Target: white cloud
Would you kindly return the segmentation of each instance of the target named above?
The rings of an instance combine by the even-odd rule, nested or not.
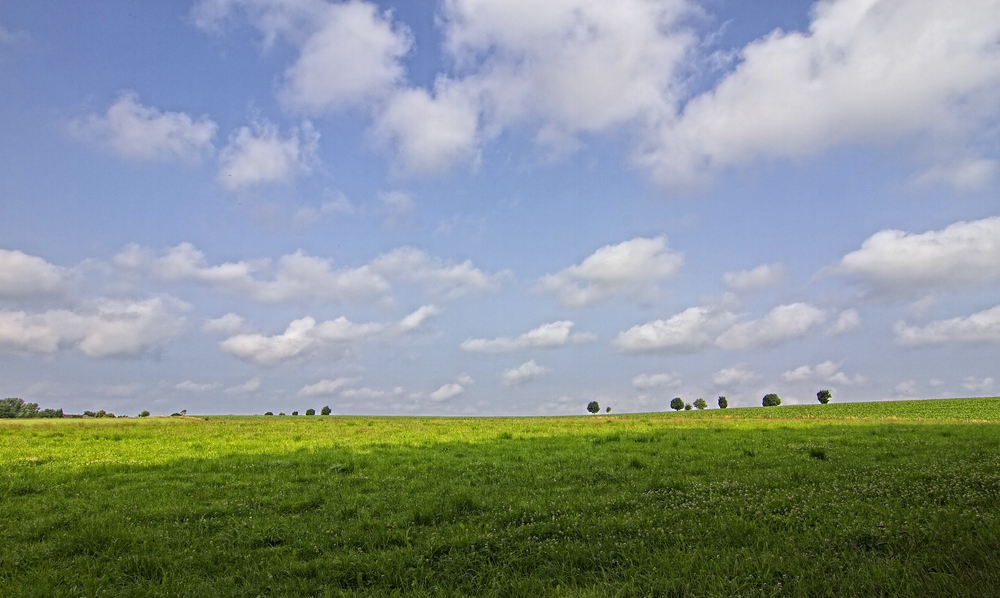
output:
[[[626,331],[621,332],[613,343],[616,349],[625,352],[645,352],[658,351],[684,353],[693,352],[710,345],[721,331],[730,326],[737,317],[730,312],[711,307],[692,307],[665,320],[657,320],[633,327]]]
[[[860,327],[861,323],[861,319],[859,313],[853,309],[849,309],[841,312],[838,316],[837,320],[826,329],[826,334],[830,336],[834,336],[846,333]]]
[[[802,382],[827,382],[835,384],[850,385],[863,384],[866,380],[865,376],[857,375],[850,377],[841,370],[842,364],[828,360],[814,366],[804,365],[792,370],[784,372],[781,377],[784,381],[793,383]]]
[[[228,313],[218,318],[207,320],[203,327],[203,331],[210,333],[214,333],[226,335],[233,335],[248,331],[243,317],[233,313]]]
[[[424,306],[395,323],[376,323],[356,324],[343,317],[318,323],[311,316],[292,321],[282,334],[268,336],[257,333],[238,334],[222,341],[219,347],[225,352],[245,361],[267,367],[292,359],[310,354],[325,346],[350,344],[381,335],[394,336],[408,333],[417,329],[430,317],[439,311],[432,306]]]
[[[26,254],[20,251],[0,249],[0,297],[9,298],[25,298],[54,293],[62,289],[68,278],[68,274],[64,268],[54,265],[39,257]]]
[[[911,380],[898,383],[895,387],[896,395],[902,397],[912,397],[917,394],[918,390],[916,382]]]
[[[863,242],[861,248],[844,256],[832,271],[839,274],[864,281],[880,294],[897,295],[942,288],[947,289],[986,284],[1000,280],[1000,216],[975,221],[954,223],[941,230],[922,233],[909,233],[897,230],[881,230]]]
[[[355,213],[357,209],[344,194],[338,193],[333,199],[325,201],[317,208],[309,206],[304,206],[298,209],[292,219],[293,226],[306,226],[314,223],[331,214],[350,215]]]
[[[971,191],[982,188],[992,180],[1000,169],[1000,161],[996,160],[976,157],[967,157],[954,162],[941,164],[930,169],[916,177],[916,183],[921,186],[939,183],[946,183],[961,191]]]
[[[333,380],[325,379],[311,385],[305,385],[297,392],[297,396],[304,397],[329,396],[335,394],[344,387],[358,381],[354,378],[339,377]]]
[[[340,394],[341,398],[367,400],[402,395],[405,390],[401,387],[397,387],[390,391],[372,389],[367,387],[363,387],[359,389],[345,389]]]
[[[722,279],[725,285],[731,289],[737,291],[756,290],[778,285],[784,282],[787,278],[787,270],[781,263],[763,264],[749,270],[729,272],[723,274]]]
[[[505,370],[501,376],[503,382],[505,386],[517,386],[535,379],[549,371],[549,369],[538,365],[533,359],[518,367]]]
[[[176,315],[176,311],[187,309],[187,305],[175,300],[153,298],[142,301],[121,301],[102,299],[76,311],[64,310],[52,310],[37,314],[30,314],[23,311],[0,310],[0,345],[31,352],[51,353],[65,347],[74,347],[89,357],[98,358],[134,355],[147,348],[175,338],[183,330],[184,318]]]
[[[220,152],[217,180],[222,186],[230,190],[259,184],[285,182],[301,174],[307,174],[318,160],[317,154],[319,135],[309,122],[304,122],[300,128],[293,128],[285,138],[281,136],[276,126],[266,121],[254,122],[252,127],[242,126],[230,135],[228,145]]]
[[[681,378],[675,373],[662,373],[650,375],[643,374],[633,377],[632,382],[633,386],[637,389],[642,390],[657,388],[675,388],[681,385]]]
[[[565,345],[570,342],[589,342],[597,339],[591,334],[571,334],[574,323],[570,321],[558,321],[539,326],[539,327],[517,337],[499,337],[491,340],[483,339],[468,339],[459,346],[465,351],[497,354],[532,348],[551,348]]]
[[[430,394],[430,398],[435,401],[442,402],[464,393],[468,386],[472,385],[474,381],[471,377],[466,374],[461,374],[454,382],[445,384],[435,391]]]
[[[256,392],[260,387],[261,383],[259,378],[255,377],[242,384],[232,386],[225,389],[224,392],[231,394],[242,394]]]
[[[608,245],[599,249],[578,265],[574,265],[554,274],[544,276],[535,288],[537,292],[554,295],[562,305],[569,307],[580,307],[598,303],[616,294],[625,294],[640,298],[652,298],[660,294],[655,282],[674,277],[683,263],[683,254],[668,247],[666,236],[654,238],[637,238],[615,245]]]
[[[206,392],[214,389],[218,387],[218,383],[203,383],[199,384],[189,380],[186,380],[175,385],[175,389],[188,392]]]
[[[910,326],[901,321],[897,322],[894,327],[896,342],[899,346],[911,347],[957,343],[1000,343],[1000,305],[992,308],[964,317],[933,321],[923,326]]]
[[[994,385],[994,379],[990,377],[980,378],[969,376],[964,379],[962,384],[964,389],[971,392],[984,393],[991,391]]]
[[[196,120],[187,114],[178,112],[162,112],[154,108],[141,105],[136,94],[127,93],[120,96],[104,115],[93,114],[69,123],[69,131],[76,138],[108,148],[125,158],[139,160],[177,160],[195,162],[214,151],[213,139],[219,127],[205,115]]]
[[[732,350],[772,346],[784,341],[804,336],[811,328],[825,320],[825,312],[811,305],[803,303],[776,306],[763,318],[734,325],[716,339],[716,344],[722,348]]]
[[[760,375],[753,371],[748,369],[745,365],[739,364],[731,367],[722,369],[713,374],[713,383],[718,387],[723,387],[740,386],[751,382],[760,378]]]
[[[717,168],[761,158],[794,157],[814,153],[839,144],[857,142],[879,144],[905,139],[923,141],[928,150],[940,152],[943,145],[959,153],[992,130],[984,124],[996,118],[1000,71],[1000,55],[995,46],[1000,29],[995,0],[828,0],[815,3],[808,32],[777,30],[741,49],[738,65],[712,89],[690,100],[676,119],[666,119],[660,133],[640,155],[639,162],[651,169],[656,179],[673,184],[694,182]]]
[[[377,257],[368,264],[361,267],[334,269],[331,260],[307,255],[300,251],[280,257],[274,265],[267,259],[241,261],[210,265],[202,252],[188,242],[166,250],[158,259],[151,251],[132,245],[128,246],[113,259],[117,265],[134,269],[149,268],[161,279],[169,281],[192,280],[245,295],[266,303],[306,301],[315,299],[367,303],[386,296],[392,289],[391,281],[420,285],[430,294],[449,300],[471,294],[496,291],[507,273],[487,274],[474,267],[470,261],[455,263],[430,256],[424,252],[410,247],[402,247]],[[269,279],[263,279],[257,274],[270,274]]]
[[[384,226],[391,228],[398,226],[409,220],[416,211],[416,205],[410,195],[404,192],[398,191],[394,191],[380,194],[379,199],[381,203],[381,212],[384,218]]]

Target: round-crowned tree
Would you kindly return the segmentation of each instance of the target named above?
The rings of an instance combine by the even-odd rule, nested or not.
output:
[[[762,404],[764,407],[773,406],[779,406],[781,403],[781,401],[777,394],[769,393],[763,397]]]
[[[820,390],[817,394],[817,398],[820,404],[828,404],[831,398],[832,398],[832,394],[830,390],[823,389],[825,390]]]
[[[310,416],[314,416],[315,414],[315,410],[311,408],[310,408],[306,410],[305,415]]]
[[[720,409],[726,409],[728,406],[728,402],[726,397],[724,396],[719,396],[718,399],[718,405]]]
[[[606,413],[610,413],[611,411],[611,407],[609,406],[607,407],[606,408]]]
[[[702,398],[698,398],[694,403],[694,407],[700,410],[705,409],[707,406],[707,402]]]
[[[328,406],[324,406],[321,410],[321,415],[323,415],[327,416],[331,414],[331,408]]]
[[[684,409],[684,402],[679,396],[670,401],[670,408],[677,411]]]
[[[687,411],[692,409],[692,405],[690,404],[685,404],[684,406],[684,410]]]
[[[595,414],[600,411],[600,407],[598,401],[592,401],[587,404],[587,409],[591,414]]]
[[[139,417],[148,417],[150,416],[150,412],[148,410],[144,410],[140,412]]]

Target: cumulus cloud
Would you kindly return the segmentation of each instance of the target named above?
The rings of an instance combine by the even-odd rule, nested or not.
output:
[[[245,361],[266,367],[313,353],[321,348],[332,345],[342,346],[378,336],[397,336],[417,330],[428,318],[439,312],[432,306],[424,306],[397,322],[356,324],[343,317],[318,323],[311,316],[292,321],[283,333],[269,336],[258,333],[248,333],[232,336],[220,342],[220,348],[225,352]]]
[[[301,127],[292,129],[287,136],[282,137],[276,126],[266,121],[261,121],[238,129],[231,134],[227,146],[220,152],[217,182],[227,189],[232,190],[259,184],[286,182],[299,175],[311,172],[312,166],[318,161],[317,154],[319,135],[309,122],[304,122]]]
[[[579,264],[571,266],[557,273],[544,276],[535,287],[536,292],[554,295],[562,305],[569,307],[581,307],[598,303],[616,294],[624,294],[639,298],[651,298],[660,294],[656,282],[671,278],[676,275],[683,263],[683,254],[668,247],[666,236],[654,238],[638,238],[615,245],[608,245],[599,249]]]
[[[736,319],[736,315],[726,310],[712,307],[692,307],[665,320],[657,320],[633,327],[619,334],[613,344],[617,350],[624,352],[651,352],[656,351],[680,353],[695,352],[712,344],[720,333],[731,325]]]
[[[52,353],[61,348],[72,347],[89,357],[98,358],[134,355],[150,347],[175,338],[183,331],[184,318],[175,313],[188,308],[187,304],[171,299],[154,298],[141,301],[122,301],[102,299],[77,310],[51,310],[36,314],[19,311],[0,310],[0,346],[7,346],[17,350],[41,353]]]
[[[897,322],[894,327],[895,339],[898,345],[906,347],[960,343],[993,343],[1000,342],[1000,305],[996,307],[978,312],[969,316],[933,321],[923,326],[911,326],[902,321]]]
[[[754,381],[760,378],[759,374],[747,368],[747,365],[739,364],[728,368],[724,368],[714,373],[712,379],[716,387],[725,387],[740,386]]]
[[[570,321],[558,321],[552,323],[544,324],[535,329],[516,337],[499,337],[491,340],[485,339],[467,339],[459,347],[465,351],[498,354],[531,348],[551,348],[565,345],[570,342],[589,342],[597,339],[591,334],[570,334],[575,324]]]
[[[517,367],[505,370],[501,375],[502,380],[504,385],[509,387],[513,386],[517,386],[533,380],[548,372],[549,369],[538,365],[533,359]]]
[[[325,379],[310,385],[305,385],[297,392],[297,396],[304,397],[329,396],[335,394],[343,388],[356,382],[356,378],[339,377],[333,380]]]
[[[256,392],[260,387],[261,383],[259,378],[255,377],[242,384],[232,386],[225,389],[224,392],[231,394],[246,394]]]
[[[971,392],[982,393],[991,391],[994,385],[994,379],[990,377],[980,378],[970,376],[963,379],[963,383],[962,384],[964,389]]]
[[[823,322],[826,316],[824,311],[806,303],[795,303],[788,305],[782,305],[774,308],[764,318],[737,324],[721,334],[715,341],[718,346],[729,350],[772,346],[788,340],[803,336],[814,326]]]
[[[331,214],[352,215],[358,210],[343,193],[338,193],[334,198],[323,202],[318,208],[310,206],[303,206],[296,211],[292,219],[293,226],[306,226],[314,223]]]
[[[435,401],[442,402],[455,397],[465,392],[466,389],[474,383],[473,379],[466,374],[461,374],[454,382],[445,384],[430,394],[430,398]]]
[[[826,382],[834,384],[851,385],[863,384],[866,380],[865,376],[857,375],[852,377],[847,375],[841,370],[842,364],[828,360],[814,366],[804,365],[792,370],[784,372],[781,377],[785,382]]]
[[[102,115],[94,114],[69,122],[70,134],[81,140],[108,148],[125,158],[137,160],[176,160],[195,162],[214,151],[213,140],[219,126],[205,115],[196,120],[187,114],[178,112],[165,112],[140,104],[137,95],[133,93],[125,93]]]
[[[966,0],[947,2],[932,0],[828,0],[815,3],[809,29],[805,32],[777,30],[741,49],[737,66],[709,90],[688,101],[677,119],[669,119],[637,159],[661,181],[673,184],[694,182],[717,168],[761,158],[794,157],[814,153],[839,144],[855,142],[879,144],[902,139],[928,139],[930,148],[946,144],[961,152],[987,128],[981,125],[995,118],[1000,78],[1000,55],[995,46],[1000,27],[994,0]]]
[[[367,387],[363,387],[358,389],[345,389],[340,394],[341,397],[349,399],[358,399],[367,400],[402,395],[405,390],[401,387],[396,387],[391,391],[380,390]]]
[[[861,319],[859,313],[853,309],[849,309],[841,312],[835,321],[827,328],[826,333],[829,336],[835,336],[846,333],[860,327],[861,323]]]
[[[954,223],[943,229],[921,233],[910,233],[898,230],[881,230],[863,242],[861,248],[846,255],[831,269],[834,273],[860,280],[880,295],[899,295],[938,289],[952,289],[986,284],[1000,280],[1000,216],[975,221]]]
[[[0,297],[16,299],[34,297],[53,293],[62,289],[67,281],[68,275],[66,269],[52,264],[39,257],[26,254],[20,251],[0,249]]]
[[[192,280],[251,297],[261,302],[272,303],[314,300],[343,301],[366,303],[386,296],[392,289],[392,281],[420,285],[430,294],[449,300],[476,293],[491,292],[498,289],[505,273],[490,275],[474,267],[471,261],[456,263],[436,258],[414,248],[403,247],[377,257],[365,266],[335,269],[331,260],[307,255],[300,251],[280,257],[274,264],[266,259],[241,261],[210,265],[202,252],[189,243],[181,243],[157,256],[150,250],[133,245],[127,246],[113,260],[121,267],[140,269],[147,268],[160,278],[169,281]]]
[[[682,381],[677,373],[662,373],[650,375],[643,374],[633,377],[632,382],[634,388],[641,390],[645,390],[657,388],[675,388],[681,385]]]
[[[233,335],[247,331],[247,326],[243,317],[233,313],[228,313],[220,317],[207,320],[203,326],[203,331],[210,333],[214,333],[228,335]]]
[[[205,392],[216,389],[218,387],[218,383],[196,383],[190,380],[186,380],[175,385],[175,389],[187,392]]]
[[[735,291],[757,290],[781,284],[787,279],[787,270],[781,263],[763,264],[749,270],[729,272],[723,274],[722,280],[727,287]]]

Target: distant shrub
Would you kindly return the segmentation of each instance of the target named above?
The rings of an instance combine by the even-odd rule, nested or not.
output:
[[[600,411],[600,407],[598,401],[590,401],[587,406],[587,411],[592,414],[596,414]]]
[[[86,417],[96,417],[96,413],[92,411],[87,411],[85,410],[82,415]]]
[[[171,414],[171,417],[181,417],[182,415],[181,413],[177,412]]]
[[[273,412],[269,411],[268,411],[263,415],[268,416],[273,416]]]
[[[610,413],[611,411],[611,407],[609,406],[607,407],[606,408],[606,413]]]
[[[694,407],[695,407],[700,410],[705,409],[707,406],[707,402],[702,398],[698,398],[694,403]]]
[[[769,393],[763,397],[762,404],[764,407],[773,406],[779,406],[781,403],[781,401],[777,394]]]
[[[278,416],[279,414],[279,416],[283,416],[286,414],[283,412],[279,412]]]
[[[299,415],[298,411],[292,411],[291,414],[293,416],[297,416]]]
[[[720,409],[726,409],[728,406],[728,402],[726,397],[724,396],[719,396],[718,399],[718,405]]]
[[[305,415],[310,416],[314,416],[315,414],[315,410],[311,408],[306,410]]]
[[[150,416],[150,412],[148,410],[144,410],[140,412],[139,417],[148,417]]]
[[[692,409],[692,405],[688,403],[687,402],[684,406],[684,410],[687,411],[688,411]]]
[[[679,396],[670,401],[670,408],[676,411],[680,411],[680,410],[684,409],[684,402]]]
[[[327,416],[331,414],[332,410],[329,406],[324,406],[321,410],[321,415]]]
[[[817,394],[817,398],[820,404],[828,404],[831,398],[832,398],[832,394],[830,390],[820,390]]]
[[[37,417],[42,418],[63,418],[63,409],[53,409],[47,408],[38,412]]]

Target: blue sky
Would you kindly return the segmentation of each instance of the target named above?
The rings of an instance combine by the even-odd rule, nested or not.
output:
[[[321,0],[200,0],[196,2],[42,2],[0,4],[0,393],[75,412],[101,408],[118,413],[263,413],[331,406],[335,413],[442,414],[580,414],[591,399],[618,412],[665,410],[670,399],[727,396],[731,406],[757,405],[765,392],[777,392],[786,403],[814,402],[817,390],[829,388],[837,401],[996,395],[1000,336],[1000,4],[995,0],[854,0],[758,2],[647,0],[340,2]]]

